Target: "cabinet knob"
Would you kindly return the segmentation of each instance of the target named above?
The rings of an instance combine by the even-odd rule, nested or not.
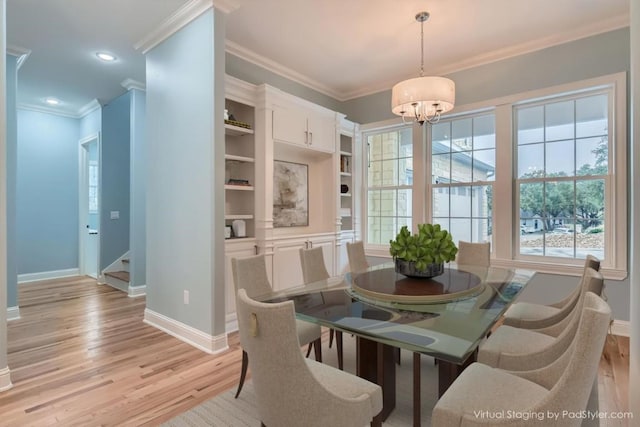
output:
[[[313,133],[311,132],[309,132],[309,136],[310,136],[309,140],[309,144],[310,146],[313,142]]]

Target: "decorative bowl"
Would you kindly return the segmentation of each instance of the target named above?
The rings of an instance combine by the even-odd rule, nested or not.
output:
[[[411,261],[407,261],[403,259],[395,258],[395,271],[405,276],[413,278],[429,278],[434,277],[440,275],[444,273],[444,263],[436,263],[428,264],[426,269],[421,271],[416,269],[415,262]]]

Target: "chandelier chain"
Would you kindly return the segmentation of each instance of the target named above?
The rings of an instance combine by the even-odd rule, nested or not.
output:
[[[424,77],[424,20],[422,20],[421,23],[421,60],[420,73],[420,77]]]

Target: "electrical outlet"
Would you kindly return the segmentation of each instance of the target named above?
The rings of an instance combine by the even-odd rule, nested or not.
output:
[[[189,292],[188,290],[184,290],[183,295],[184,304],[187,305],[189,304]]]

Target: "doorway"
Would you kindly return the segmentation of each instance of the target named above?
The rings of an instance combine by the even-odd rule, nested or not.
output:
[[[80,274],[89,276],[98,279],[99,273],[100,223],[100,134],[96,133],[79,141],[79,230],[79,264]]]

